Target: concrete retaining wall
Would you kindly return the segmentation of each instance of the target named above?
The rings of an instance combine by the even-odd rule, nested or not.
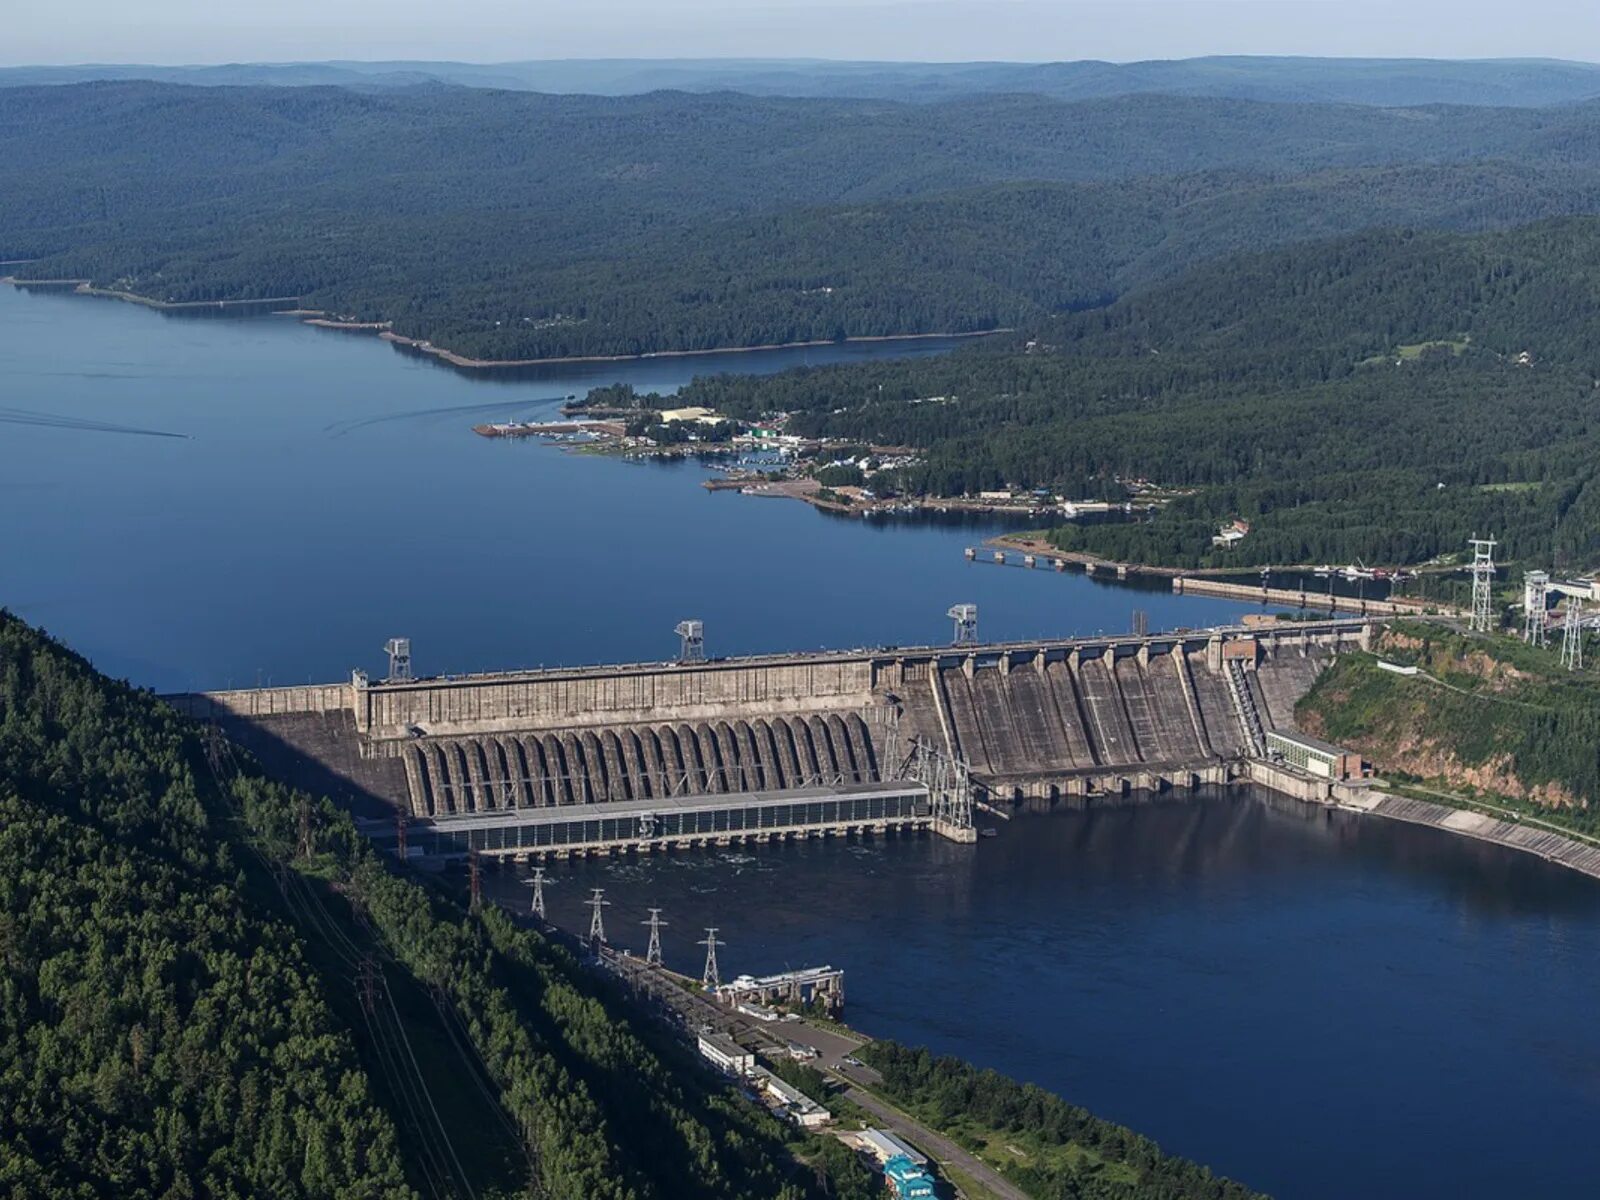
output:
[[[345,683],[237,690],[203,693],[182,694],[166,698],[174,707],[189,716],[203,720],[233,717],[249,719],[312,713],[332,713],[348,711],[352,708],[352,688]]]
[[[1367,789],[1336,786],[1331,789],[1331,801],[1341,808],[1416,824],[1426,825],[1531,854],[1600,880],[1600,846],[1536,825],[1501,819],[1491,815]]]
[[[376,684],[355,691],[357,727],[374,738],[404,737],[409,726],[420,726],[431,735],[564,728],[650,721],[695,721],[713,719],[735,710],[747,716],[816,711],[863,705],[870,701],[872,676],[870,659],[805,661],[777,665],[713,664],[695,667],[619,668],[612,672],[556,672],[447,681],[432,680],[409,684]]]

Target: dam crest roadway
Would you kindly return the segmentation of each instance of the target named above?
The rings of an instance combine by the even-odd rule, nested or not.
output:
[[[221,724],[291,783],[340,797],[414,852],[481,852],[520,859],[926,829],[958,841],[974,841],[973,805],[999,810],[1024,800],[1089,802],[1093,798],[1224,783],[1243,776],[1247,760],[1261,756],[1267,731],[1291,728],[1294,706],[1337,653],[1369,645],[1373,625],[1366,620],[1273,621],[1193,631],[1047,641],[872,649],[410,679],[408,644],[391,642],[392,678],[375,682],[358,670],[344,683],[185,694],[168,698],[183,712]]]

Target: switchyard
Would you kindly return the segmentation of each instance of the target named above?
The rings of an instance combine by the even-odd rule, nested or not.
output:
[[[681,624],[682,661],[428,678],[414,677],[409,640],[392,640],[390,677],[377,682],[356,671],[347,683],[182,695],[171,702],[194,716],[219,722],[293,783],[344,798],[369,818],[387,811],[404,817],[412,851],[465,852],[528,858],[923,830],[961,842],[976,840],[971,807],[1186,788],[1238,778],[1241,760],[1260,753],[1268,730],[1290,726],[1294,705],[1334,654],[1368,644],[1372,627],[1362,619],[1291,622],[1182,632],[1015,643],[977,643],[975,609],[952,608],[958,645],[705,660],[702,624]]]

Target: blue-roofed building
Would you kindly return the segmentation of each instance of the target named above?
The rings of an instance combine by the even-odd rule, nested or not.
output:
[[[885,1177],[899,1200],[931,1200],[935,1195],[934,1181],[926,1170],[906,1156],[898,1155],[886,1161],[884,1168]]]

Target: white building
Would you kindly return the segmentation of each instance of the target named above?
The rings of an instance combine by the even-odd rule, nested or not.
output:
[[[904,1142],[891,1132],[880,1129],[868,1129],[859,1136],[864,1148],[882,1164],[897,1156],[903,1156],[920,1166],[927,1164],[926,1157]]]
[[[831,1113],[823,1106],[764,1068],[756,1067],[753,1075],[759,1085],[772,1101],[791,1119],[804,1128],[815,1128],[828,1123],[831,1119]]]
[[[702,1056],[727,1073],[739,1077],[749,1077],[755,1070],[755,1055],[727,1037],[716,1034],[701,1034],[698,1039],[698,1049]]]
[[[726,419],[710,409],[698,406],[692,406],[677,409],[663,410],[660,415],[663,423],[674,422],[698,423],[708,425],[721,424]]]

